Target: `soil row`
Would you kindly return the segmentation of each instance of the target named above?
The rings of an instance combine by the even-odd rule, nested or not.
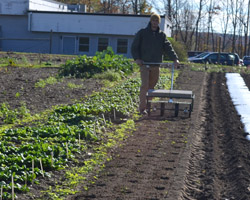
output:
[[[249,142],[245,138],[246,133],[244,131],[238,115],[230,98],[227,88],[225,74],[223,73],[213,73],[209,74],[197,72],[184,71],[178,80],[178,89],[186,90],[193,90],[196,96],[194,109],[191,119],[180,116],[175,118],[170,114],[160,118],[157,112],[151,117],[144,118],[137,122],[137,128],[133,136],[127,140],[125,145],[120,149],[115,152],[113,160],[107,164],[105,169],[99,176],[95,184],[89,185],[89,189],[69,198],[74,200],[87,199],[169,199],[173,200],[180,199],[230,199],[245,200],[250,199],[250,187],[249,183],[250,177],[250,151]],[[245,80],[249,77],[245,75]]]
[[[180,113],[178,117],[174,117],[174,111],[165,112],[165,116],[161,117],[159,111],[152,112],[151,117],[145,116],[136,122],[136,131],[124,142],[123,146],[115,150],[112,154],[112,159],[98,176],[94,184],[89,184],[86,192],[81,186],[77,189],[81,192],[67,198],[68,200],[87,199],[153,199],[157,200],[164,199],[174,200],[179,199],[224,199],[246,200],[250,198],[250,144],[245,138],[246,134],[240,121],[240,117],[237,113],[233,105],[228,92],[224,73],[194,72],[185,67],[179,77],[174,89],[187,90],[192,90],[195,94],[194,108],[190,119],[185,113]],[[53,85],[48,85],[44,88],[35,88],[35,83],[41,79],[45,79],[52,76],[56,76],[58,69],[54,68],[44,68],[38,69],[10,67],[0,69],[0,103],[8,102],[12,108],[19,107],[21,100],[25,102],[32,113],[37,113],[58,104],[69,104],[81,99],[92,92],[100,90],[101,84],[94,80],[66,79]],[[250,86],[250,75],[243,74],[246,85]],[[73,89],[68,87],[68,82],[83,86]],[[63,174],[59,175],[58,180],[63,179]],[[47,186],[41,183],[40,188]],[[35,196],[36,191],[32,190]]]

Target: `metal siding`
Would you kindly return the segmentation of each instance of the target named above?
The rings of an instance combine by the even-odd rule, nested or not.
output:
[[[35,38],[48,39],[49,37],[49,33],[33,33],[28,31],[27,28],[27,22],[28,24],[27,16],[1,16],[0,21],[0,23],[2,27],[2,35],[1,39],[2,43],[2,50],[5,51],[31,52],[49,53],[49,40],[45,41],[46,40],[34,40]]]
[[[28,1],[30,0],[1,0],[0,4],[1,10],[0,9],[0,14],[13,15],[22,15],[26,13],[27,13],[28,7]]]
[[[146,27],[149,21],[149,17],[129,16],[94,15],[80,15],[57,13],[58,14],[52,13],[37,13],[33,12],[31,16],[32,17],[31,22],[32,20],[31,31],[47,32],[52,29],[55,32],[74,33],[97,34],[120,35],[133,35],[140,29]],[[165,20],[162,20],[160,25],[161,29],[164,29],[164,24]]]

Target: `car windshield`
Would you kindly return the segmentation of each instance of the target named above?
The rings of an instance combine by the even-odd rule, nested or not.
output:
[[[204,52],[196,56],[196,58],[201,58],[209,54],[210,53]]]
[[[229,60],[235,60],[235,55],[229,54],[228,56]]]

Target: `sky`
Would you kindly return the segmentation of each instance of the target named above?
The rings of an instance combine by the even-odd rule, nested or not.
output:
[[[220,14],[221,15],[217,15],[215,19],[214,17],[213,26],[214,31],[218,33],[222,32],[222,28],[221,23],[222,15]],[[150,0],[148,1],[151,2],[157,3],[157,5],[162,11],[160,14],[157,9],[156,10],[154,6],[152,9],[152,11],[162,15],[164,15],[164,3],[163,5],[162,0],[158,1]],[[195,5],[199,5],[200,0],[192,0],[192,1],[194,4]],[[198,12],[198,8],[197,6],[197,10]],[[189,1],[191,0],[186,0]]]

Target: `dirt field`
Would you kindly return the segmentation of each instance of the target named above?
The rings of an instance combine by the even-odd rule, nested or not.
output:
[[[87,192],[80,188],[81,192],[67,198],[67,200],[108,199],[157,200],[166,199],[175,200],[179,199],[202,200],[250,200],[250,143],[245,138],[246,134],[241,123],[238,115],[230,99],[226,84],[225,73],[217,73],[195,72],[185,68],[178,79],[174,89],[191,90],[195,93],[194,109],[190,118],[182,114],[174,118],[174,113],[168,112],[162,117],[156,112],[149,117],[143,117],[136,122],[136,131],[126,140],[124,145],[113,153],[113,159],[108,163],[103,171],[99,174],[95,184],[89,185]],[[57,73],[58,68],[43,68],[39,69],[11,67],[9,68],[0,68],[0,103],[7,102],[14,108],[19,106],[21,102],[26,102],[28,108],[34,113],[47,109],[54,105],[71,103],[76,99],[80,100],[86,95],[100,88],[101,84],[93,80],[68,79],[64,83],[59,82],[54,85],[48,85],[44,88],[38,88],[34,86],[38,80],[47,78]],[[68,81],[83,86],[80,88],[73,89],[67,87]],[[250,87],[250,75],[244,75],[246,82]],[[17,99],[16,93],[20,93]]]

